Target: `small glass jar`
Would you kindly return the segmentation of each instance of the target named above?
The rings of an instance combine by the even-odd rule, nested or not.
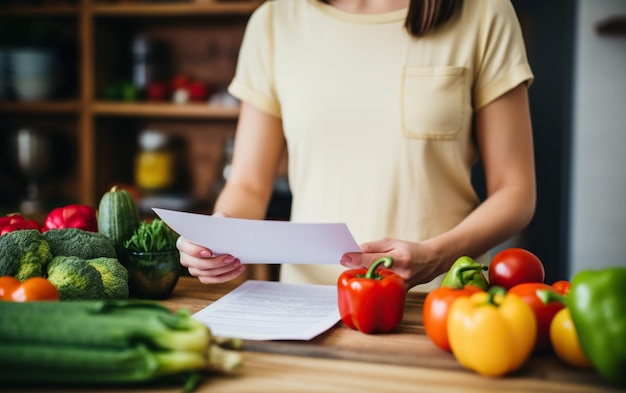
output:
[[[137,186],[144,191],[149,192],[154,192],[163,191],[169,189],[172,185],[174,177],[174,155],[169,145],[168,136],[161,132],[152,130],[142,131],[139,137],[139,144],[140,150],[136,158],[135,179]]]
[[[180,277],[181,269],[178,249],[168,251],[142,252],[128,251],[126,268],[127,267],[129,278],[129,286],[130,296],[136,298],[159,300],[166,299],[170,297]]]

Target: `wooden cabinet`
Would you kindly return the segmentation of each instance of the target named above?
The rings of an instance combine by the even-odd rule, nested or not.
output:
[[[182,74],[208,82],[214,91],[223,91],[234,74],[237,53],[248,17],[261,0],[204,0],[186,1],[41,0],[37,1],[3,1],[0,10],[0,47],[11,48],[29,45],[36,40],[57,46],[62,86],[50,100],[25,102],[11,96],[0,98],[0,137],[3,149],[12,150],[11,137],[18,128],[31,127],[53,134],[56,141],[53,164],[59,169],[42,180],[42,192],[51,204],[75,202],[96,205],[103,193],[113,184],[133,184],[133,162],[137,149],[137,136],[142,130],[157,129],[185,141],[184,155],[190,178],[189,188],[180,191],[203,203],[198,209],[210,209],[215,181],[220,175],[225,143],[234,131],[238,110],[237,106],[212,105],[207,102],[175,104],[171,101],[151,102],[142,99],[129,101],[107,99],[106,88],[115,83],[130,80],[132,69],[132,41],[139,36],[162,42],[169,47],[169,76]],[[0,161],[0,213],[16,210],[25,186],[8,158]]]

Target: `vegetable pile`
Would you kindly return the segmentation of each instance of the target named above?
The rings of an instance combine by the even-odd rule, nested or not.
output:
[[[544,283],[545,271],[540,259],[526,249],[508,248],[495,255],[488,268],[466,256],[461,257],[451,266],[440,287],[432,291],[426,296],[422,310],[425,333],[436,346],[452,353],[461,365],[482,375],[493,377],[503,376],[521,368],[534,353],[552,351],[569,366],[594,369],[607,381],[622,386],[626,386],[626,343],[623,339],[626,330],[626,268],[616,267],[578,272],[571,281],[559,280],[551,285]]]
[[[0,217],[0,276],[12,277],[21,282],[34,277],[46,278],[58,291],[61,300],[112,299],[127,299],[133,292],[131,286],[137,280],[131,280],[127,257],[130,251],[151,251],[176,250],[177,235],[159,219],[148,222],[140,222],[138,210],[131,193],[114,185],[100,200],[98,211],[87,205],[73,204],[52,209],[41,224],[16,213]],[[176,282],[170,279],[172,289]]]
[[[36,277],[45,278],[56,287],[62,300],[77,299],[125,299],[129,297],[128,272],[117,259],[113,244],[109,239],[98,233],[76,228],[65,228],[63,229],[51,229],[43,233],[36,229],[27,229],[15,230],[0,236],[0,276],[13,277],[21,282]]]
[[[0,218],[0,347],[0,385],[81,386],[115,386],[162,382],[184,384],[184,391],[191,391],[205,373],[232,371],[242,363],[241,340],[213,336],[207,326],[193,319],[188,311],[183,309],[174,313],[159,303],[148,300],[129,299],[131,292],[127,252],[139,249],[146,251],[175,250],[177,236],[161,221],[141,222],[133,199],[128,191],[114,187],[101,198],[98,212],[86,205],[69,205],[52,210],[42,225],[19,214],[11,214]]]
[[[242,363],[242,355],[238,350],[243,345],[240,340],[213,337],[209,328],[194,319],[184,310],[173,313],[159,303],[139,300],[105,301],[44,302],[0,302],[0,337],[4,337],[0,345],[0,380],[5,385],[25,383],[46,386],[53,384],[72,385],[126,385],[150,382],[161,382],[184,383],[187,392],[193,388],[203,373],[232,371]]]

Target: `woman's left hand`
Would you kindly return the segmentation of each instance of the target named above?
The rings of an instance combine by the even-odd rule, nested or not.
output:
[[[433,256],[437,254],[423,243],[406,241],[388,238],[360,244],[362,253],[348,253],[343,255],[341,261],[342,265],[349,268],[369,267],[375,261],[384,256],[389,256],[393,258],[394,262],[391,269],[403,278],[408,288],[431,281],[445,271],[441,267],[441,262]]]

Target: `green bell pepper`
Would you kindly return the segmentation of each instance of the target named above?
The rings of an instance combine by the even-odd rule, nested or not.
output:
[[[449,287],[457,289],[461,289],[467,285],[477,287],[485,291],[489,289],[489,284],[486,278],[482,272],[488,269],[488,267],[475,261],[471,258],[467,256],[461,256],[454,263],[444,277],[440,285],[443,287]]]
[[[581,347],[599,374],[609,382],[620,385],[626,385],[626,268],[620,267],[611,267],[599,270],[587,270],[579,272],[573,277],[568,295],[563,297],[549,291],[538,291],[538,296],[545,302],[556,300],[562,301],[570,310],[571,316],[578,335]]]

